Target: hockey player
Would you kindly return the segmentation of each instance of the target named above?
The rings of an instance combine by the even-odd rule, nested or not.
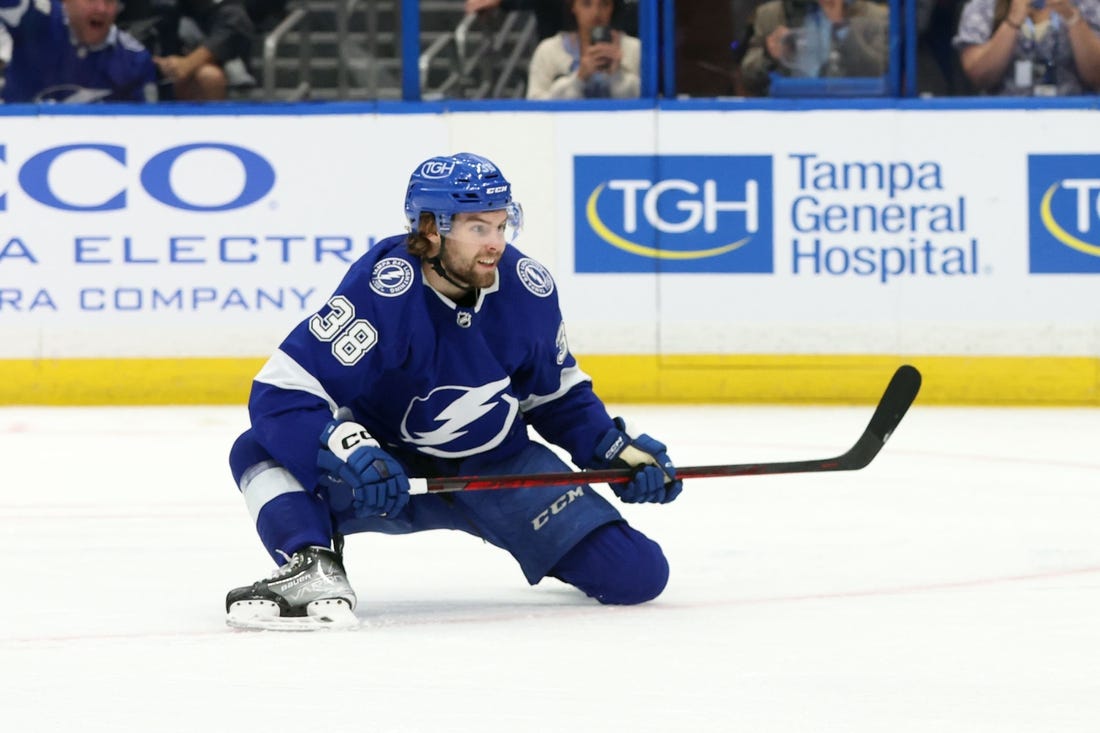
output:
[[[2,95],[5,102],[69,102],[123,101],[156,102],[156,71],[150,54],[137,40],[114,25],[119,9],[118,0],[0,0],[0,22],[7,26],[12,38],[12,56],[6,68]]]
[[[528,436],[529,427],[561,448],[582,468],[638,467],[631,482],[613,488],[623,502],[671,502],[683,487],[662,443],[611,418],[568,349],[554,281],[545,267],[511,246],[523,222],[509,182],[490,160],[467,152],[426,160],[411,175],[404,204],[410,232],[382,240],[352,266],[326,305],[295,328],[254,379],[249,404],[251,427],[237,439],[229,455],[232,472],[266,549],[281,566],[268,578],[229,592],[226,605],[230,625],[266,628],[288,625],[354,625],[355,596],[341,562],[342,535],[366,531],[399,534],[434,529],[463,530],[511,553],[530,584],[554,576],[605,604],[638,604],[658,596],[668,580],[668,564],[659,545],[628,524],[611,504],[590,488],[545,488],[409,495],[409,477],[529,473],[573,470],[548,447]]]

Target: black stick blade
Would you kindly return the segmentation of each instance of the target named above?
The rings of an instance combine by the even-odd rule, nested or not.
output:
[[[918,394],[921,384],[921,374],[914,366],[904,365],[898,368],[887,387],[864,433],[853,447],[840,458],[838,470],[853,470],[862,468],[869,464],[885,444],[906,413]]]
[[[897,369],[870,421],[868,429],[885,443],[904,416],[918,394],[922,380],[920,372],[912,365],[903,365]]]

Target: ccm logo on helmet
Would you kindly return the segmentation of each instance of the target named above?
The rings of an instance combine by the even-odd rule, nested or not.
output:
[[[420,170],[420,174],[426,178],[443,178],[448,177],[453,171],[455,166],[454,162],[433,160],[423,164]]]
[[[504,192],[507,190],[508,186],[500,186],[496,187],[491,187],[486,189],[485,192],[488,195]]]
[[[269,193],[274,186],[276,175],[272,164],[257,153],[249,149],[225,143],[203,142],[175,146],[153,155],[141,166],[138,181],[142,189],[153,199],[171,208],[199,212],[213,212],[237,209],[251,205]],[[78,143],[53,147],[34,154],[18,167],[17,181],[24,194],[41,205],[58,210],[82,212],[116,211],[127,207],[129,187],[125,186],[113,192],[100,192],[103,178],[88,177],[92,203],[71,201],[57,192],[51,182],[51,171],[56,163],[69,155],[83,153],[80,164],[101,167],[104,177],[111,175],[118,169],[132,170],[127,150],[124,146],[95,143]],[[178,184],[173,181],[172,170],[177,161],[194,152],[211,150],[230,154],[241,165],[244,175],[241,190],[231,199],[220,203],[206,204],[189,201],[177,191]],[[0,190],[0,211],[7,211],[7,194]],[[5,146],[0,143],[0,164],[6,163]]]

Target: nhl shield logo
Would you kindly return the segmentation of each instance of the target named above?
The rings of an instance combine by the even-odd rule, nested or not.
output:
[[[456,316],[456,324],[462,328],[469,328],[472,323],[472,315],[469,311],[459,310]]]

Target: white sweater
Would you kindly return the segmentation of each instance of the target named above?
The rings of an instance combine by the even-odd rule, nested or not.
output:
[[[566,46],[566,35],[572,35],[571,44],[576,45],[575,33],[562,32],[539,43],[530,61],[527,94],[527,99],[580,99],[584,97],[584,83],[578,76],[574,65],[575,59]],[[611,98],[634,98],[640,95],[640,74],[641,44],[638,38],[622,33],[616,33],[621,49],[621,61],[618,69],[611,77]]]

